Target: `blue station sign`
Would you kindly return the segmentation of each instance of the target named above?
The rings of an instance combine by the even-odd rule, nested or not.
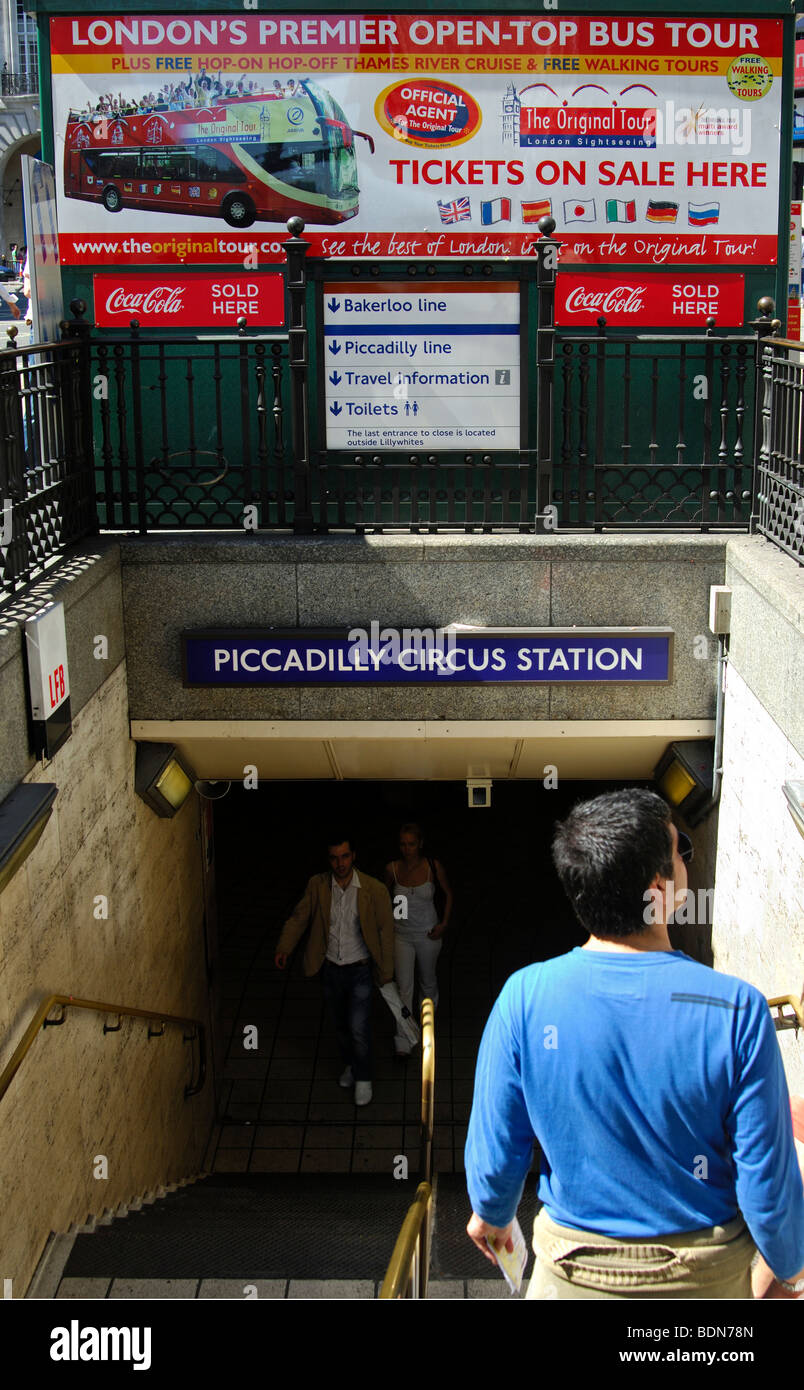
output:
[[[667,628],[492,629],[488,628],[402,629],[381,628],[375,622],[370,629],[330,630],[255,629],[189,631],[182,635],[183,678],[185,687],[369,686],[588,683],[667,683],[671,680],[673,631]]]

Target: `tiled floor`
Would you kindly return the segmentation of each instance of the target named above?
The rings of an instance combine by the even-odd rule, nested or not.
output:
[[[342,1064],[334,1032],[321,1003],[320,982],[302,978],[299,963],[284,977],[272,965],[274,943],[261,928],[241,922],[224,946],[222,1015],[225,1050],[219,1124],[208,1160],[214,1172],[392,1172],[405,1159],[414,1173],[418,1162],[421,1081],[419,1051],[403,1063],[393,1056],[393,1019],[377,993],[372,1014],[375,1055],[372,1103],[357,1109],[350,1091],[338,1087]],[[440,969],[441,999],[436,1021],[435,1168],[442,1172],[461,1171],[477,1050],[486,1016],[493,1001],[489,937],[475,937],[468,929],[443,949]]]

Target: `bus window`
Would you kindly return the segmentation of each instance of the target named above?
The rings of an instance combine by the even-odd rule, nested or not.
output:
[[[291,187],[329,197],[342,195],[343,191],[356,185],[354,153],[343,148],[336,150],[311,142],[296,144],[279,143],[249,145],[246,149],[248,154],[267,173],[278,181]]]
[[[197,146],[198,170],[196,177],[200,180],[223,182],[228,184],[245,182],[247,177],[245,172],[234,163],[221,149],[211,146]]]
[[[139,152],[136,150],[118,153],[115,159],[114,168],[114,177],[121,179],[132,179],[136,177],[139,163]]]

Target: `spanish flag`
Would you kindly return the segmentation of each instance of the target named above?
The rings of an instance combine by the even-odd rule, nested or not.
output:
[[[521,202],[522,219],[524,224],[537,223],[541,217],[552,215],[551,199],[546,200]]]

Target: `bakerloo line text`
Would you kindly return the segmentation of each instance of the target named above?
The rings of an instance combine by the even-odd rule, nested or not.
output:
[[[403,671],[430,671],[440,675],[456,674],[467,671],[504,673],[508,671],[521,674],[558,672],[579,673],[643,670],[643,651],[603,647],[595,649],[582,645],[557,649],[535,646],[523,646],[509,656],[501,647],[476,651],[470,645],[454,647],[449,651],[413,646],[394,654],[395,663]],[[257,673],[262,670],[268,673],[282,674],[294,671],[310,674],[322,672],[375,672],[388,663],[387,649],[376,650],[356,642],[349,650],[322,648],[311,645],[302,650],[252,647],[241,650],[229,647],[214,648],[213,664],[215,673]]]

